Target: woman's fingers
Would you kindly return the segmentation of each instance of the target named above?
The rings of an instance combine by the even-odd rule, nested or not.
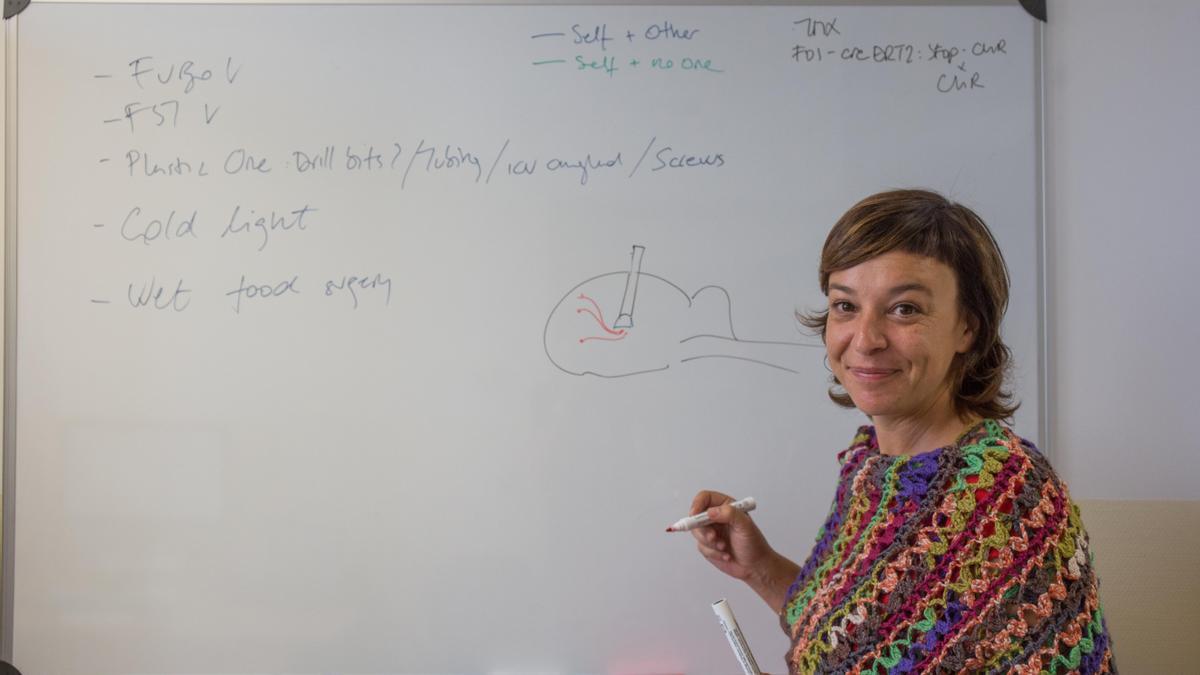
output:
[[[720,492],[705,490],[701,490],[693,499],[689,513],[689,515],[696,515],[712,507],[733,501],[731,497]]]
[[[697,549],[703,556],[711,561],[717,561],[728,562],[732,560],[732,555],[725,551],[706,546],[702,543],[697,545]]]
[[[691,532],[696,541],[711,548],[716,548],[723,551],[728,549],[730,545],[729,540],[729,530],[727,526],[719,524],[714,524],[694,529]]]
[[[732,554],[732,543],[730,539],[730,531],[728,526],[718,524],[714,524],[698,529],[702,533],[699,539],[707,549],[711,549],[724,554]]]
[[[724,527],[726,531],[735,526],[735,524],[744,513],[735,509],[731,505],[731,501],[726,503],[710,507],[707,512],[711,522]]]
[[[723,547],[727,546],[725,538],[718,533],[716,526],[706,526],[692,530],[692,534],[697,542],[710,548],[719,546]]]
[[[695,515],[709,511],[714,507],[731,502],[732,498],[722,493],[708,490],[702,490],[696,494],[692,501],[689,515]],[[710,547],[716,546],[717,542],[724,538],[723,533],[719,534],[716,527],[710,525],[694,529],[691,532],[696,541]],[[722,543],[722,548],[727,548],[728,543]]]
[[[733,562],[734,554],[729,523],[734,517],[734,509],[728,505],[735,500],[730,496],[717,491],[703,490],[694,495],[689,515],[708,513],[712,523],[692,530],[692,534],[697,543],[697,550],[707,559],[729,573],[726,565]]]

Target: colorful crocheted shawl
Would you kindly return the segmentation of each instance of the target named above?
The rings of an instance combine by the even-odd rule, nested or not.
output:
[[[1085,531],[1066,489],[1037,448],[997,422],[988,419],[966,433],[955,445],[912,456],[881,455],[873,427],[861,427],[851,447],[837,455],[842,468],[833,506],[807,562],[789,590],[780,620],[793,641],[786,658],[791,673],[914,673],[937,672],[1093,673],[1116,672]]]

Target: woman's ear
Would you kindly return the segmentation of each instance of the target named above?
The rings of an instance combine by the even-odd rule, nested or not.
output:
[[[962,320],[960,328],[961,330],[956,347],[956,353],[963,354],[967,353],[974,344],[978,331],[979,320],[973,315],[969,315]]]

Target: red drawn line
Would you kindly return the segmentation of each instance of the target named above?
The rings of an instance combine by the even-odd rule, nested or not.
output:
[[[591,336],[578,339],[581,344],[592,340],[609,341],[616,341],[624,339],[626,333],[625,329],[613,330],[608,327],[603,319],[602,311],[598,304],[591,298],[584,294],[580,294],[577,299],[590,302],[596,311],[586,308],[577,308],[577,313],[585,313],[591,316],[604,331],[612,337],[600,336]]]
[[[580,344],[590,340],[604,340],[611,341],[623,339],[626,335],[626,331],[622,329],[615,331],[609,330],[603,323],[601,319],[589,309],[585,308],[578,308],[576,313],[585,313],[591,315],[604,330],[614,337],[597,336],[580,339]]]
[[[616,337],[596,336],[581,338],[579,341],[581,344],[591,340],[612,341],[618,341],[624,339],[626,336],[622,330],[620,335]]]
[[[585,308],[577,308],[577,313],[585,313],[591,316],[597,323],[602,328],[611,334],[614,332],[608,329],[604,325],[602,319],[595,314],[592,310]]]
[[[577,313],[587,312],[592,315],[603,330],[611,335],[622,335],[626,332],[623,330],[613,330],[609,328],[603,318],[602,311],[597,303],[591,298],[581,293],[578,297],[579,300],[585,300],[591,303],[595,308],[595,313],[585,308],[577,309]]]
[[[597,302],[585,294],[581,293],[577,299],[582,300],[586,300],[592,304],[595,308],[597,313],[602,316],[602,311]]]

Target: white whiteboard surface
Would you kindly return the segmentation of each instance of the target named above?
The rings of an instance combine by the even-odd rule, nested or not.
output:
[[[1038,424],[1038,153],[1033,20],[1018,7],[706,7],[32,5],[17,20],[17,204],[14,290],[6,310],[15,313],[15,394],[7,420],[16,469],[10,602],[12,662],[27,673],[229,673],[730,672],[735,666],[708,604],[728,596],[763,668],[781,671],[785,637],[760,600],[701,561],[688,536],[662,533],[704,486],[759,499],[756,517],[777,549],[802,562],[833,495],[837,453],[862,420],[827,401],[823,351],[796,327],[793,310],[821,306],[815,271],[820,244],[835,219],[858,198],[888,187],[929,186],[975,208],[994,229],[1014,275],[1005,334],[1017,357],[1018,431],[1036,440]]]

